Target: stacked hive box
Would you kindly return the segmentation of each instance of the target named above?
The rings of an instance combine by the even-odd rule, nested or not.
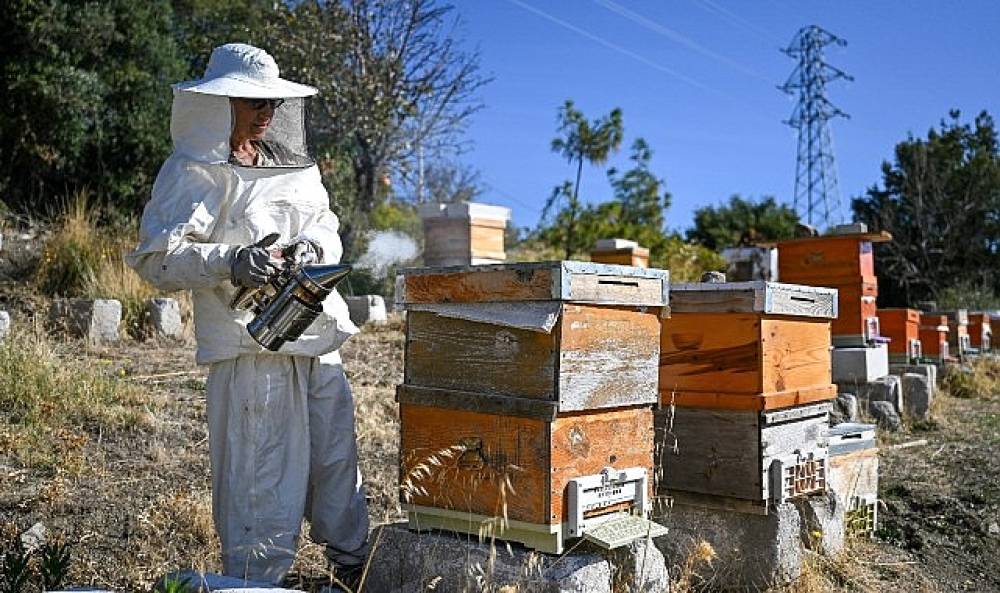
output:
[[[778,253],[775,247],[734,247],[722,249],[722,256],[727,261],[726,277],[731,281],[752,281],[756,280],[771,281],[778,281]]]
[[[992,349],[991,313],[970,313],[968,317],[969,321],[969,334],[971,346],[977,349],[981,352],[986,352]]]
[[[953,311],[949,311],[933,312],[932,315],[940,315],[945,316],[948,327],[948,333],[949,355],[956,357],[961,361],[972,346],[969,331],[969,318],[967,309],[958,309]]]
[[[920,316],[919,338],[924,356],[935,359],[940,363],[946,362],[949,358],[949,332],[948,319],[945,315],[922,312]]]
[[[878,309],[880,333],[891,340],[888,346],[890,362],[900,364],[910,364],[916,362],[922,355],[921,343],[919,338],[920,312],[914,309],[901,308],[891,309]]]
[[[834,288],[838,290],[839,315],[832,323],[832,337],[834,346],[866,346],[879,335],[876,309],[877,279],[874,269],[873,243],[891,240],[891,235],[884,233],[863,233],[804,238],[778,242],[779,277],[782,282]]]
[[[652,406],[657,400],[660,310],[667,303],[667,271],[579,262],[552,262],[453,268],[429,268],[405,271],[397,283],[397,300],[408,310],[404,384],[397,389],[401,422],[401,478],[412,528],[445,528],[474,533],[490,526],[500,529],[500,537],[546,552],[561,553],[565,538],[591,534],[591,527],[612,516],[642,515],[648,508],[652,492],[653,437]]]
[[[424,263],[429,266],[473,265],[502,263],[506,258],[504,239],[507,222],[510,218],[510,210],[503,207],[471,202],[453,203],[426,203],[418,206],[418,213],[422,219],[425,240]]]
[[[649,256],[649,250],[639,246],[636,242],[622,239],[599,239],[590,254],[592,263],[615,264],[648,268]]]
[[[752,512],[766,512],[770,504],[825,488],[825,452],[823,434],[828,425],[829,400],[836,396],[836,386],[831,383],[830,320],[836,317],[836,292],[831,289],[756,281],[738,283],[674,285],[671,290],[671,317],[662,320],[660,366],[660,410],[657,414],[657,437],[661,448],[661,495]]]

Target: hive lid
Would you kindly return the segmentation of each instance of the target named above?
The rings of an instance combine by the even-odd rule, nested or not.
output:
[[[673,284],[671,288],[670,306],[673,313],[702,312],[754,312],[768,314],[834,319],[838,316],[837,289],[762,281],[746,282]]]
[[[550,300],[581,303],[662,307],[668,303],[669,287],[669,272],[665,270],[630,266],[567,260],[560,261],[482,265],[415,268],[400,270],[396,285],[396,303],[405,307],[415,304],[513,302]]]

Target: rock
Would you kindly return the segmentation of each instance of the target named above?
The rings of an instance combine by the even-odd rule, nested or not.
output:
[[[183,336],[183,324],[179,304],[175,299],[167,298],[154,298],[147,301],[146,306],[151,324],[157,336],[180,340]]]
[[[901,376],[907,373],[915,373],[926,377],[932,392],[936,392],[937,384],[938,366],[931,364],[919,364],[915,365],[905,364],[890,364],[890,374]]]
[[[248,593],[252,592],[289,593],[297,590],[281,588],[268,583],[253,581],[211,573],[203,573],[192,570],[182,570],[165,575],[158,580],[152,589],[154,593],[161,593],[165,591],[167,582],[180,582],[186,585],[186,591],[193,593]]]
[[[121,321],[122,309],[121,304],[118,300],[104,299],[72,299],[54,301],[49,313],[49,322],[75,336],[86,338],[90,343],[115,342],[119,341],[119,326]]]
[[[20,535],[21,544],[26,551],[33,551],[40,548],[46,544],[48,532],[46,528],[42,522],[37,522]]]
[[[611,593],[613,578],[628,581],[629,591],[652,593],[667,590],[669,583],[666,566],[662,555],[651,543],[639,542],[607,553],[589,544],[581,544],[574,552],[559,556],[551,556],[530,551],[520,545],[486,541],[481,543],[476,536],[438,532],[411,533],[403,523],[383,527],[370,561],[365,590],[389,593],[415,593],[431,589],[439,593],[452,593],[483,590],[486,584],[491,591],[516,591],[520,593],[565,593],[583,591],[598,593]]]
[[[670,566],[683,566],[688,558],[695,554],[701,542],[707,542],[717,554],[711,564],[696,567],[696,571],[705,582],[710,583],[713,590],[756,591],[795,580],[801,574],[802,546],[800,541],[801,523],[800,514],[793,503],[783,503],[772,507],[767,515],[749,514],[677,504],[655,519],[671,531],[668,535],[654,540]]]
[[[924,375],[913,373],[904,373],[902,376],[902,388],[904,400],[904,409],[906,414],[916,419],[924,419],[929,415],[930,409],[933,399],[933,392],[927,377]]]
[[[988,527],[988,533],[995,536],[1000,534],[1000,525],[996,522],[991,522]]]
[[[722,272],[716,271],[709,271],[704,273],[701,277],[700,281],[704,283],[726,283],[726,274]]]
[[[856,395],[849,393],[839,393],[832,407],[830,416],[832,425],[848,422],[858,422],[858,407]]]
[[[902,385],[901,378],[895,375],[889,375],[867,383],[838,383],[839,391],[855,393],[860,404],[864,404],[868,402],[881,401],[890,402],[896,411],[897,415],[902,413],[903,408]]]
[[[793,500],[800,514],[801,528],[801,538],[803,545],[807,548],[826,555],[833,556],[843,550],[845,539],[845,518],[846,510],[843,504],[834,491],[828,491],[822,494]]]
[[[902,422],[892,403],[887,401],[869,401],[869,411],[878,424],[879,428],[891,431],[898,431],[901,427]]]
[[[385,303],[383,297],[379,295],[363,295],[361,296],[345,297],[349,310],[350,319],[356,326],[360,327],[366,323],[382,324],[387,322],[387,313]]]
[[[10,332],[11,324],[11,319],[10,314],[6,311],[0,310],[0,341],[4,340]]]

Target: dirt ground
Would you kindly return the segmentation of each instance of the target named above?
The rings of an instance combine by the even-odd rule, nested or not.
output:
[[[194,365],[192,344],[124,341],[120,346],[93,349],[76,342],[70,346],[78,360],[142,389],[144,421],[124,430],[82,428],[65,433],[67,455],[63,463],[35,466],[19,463],[0,437],[0,523],[14,523],[22,531],[38,521],[73,544],[72,583],[132,591],[147,590],[159,575],[181,568],[219,569],[217,545],[211,521],[204,382],[205,370]],[[837,559],[811,558],[803,581],[782,591],[1000,591],[1000,394],[978,399],[938,398],[932,419],[904,432],[882,437],[881,511],[877,538],[871,542],[853,542],[847,554]],[[345,345],[343,354],[356,399],[360,453],[373,525],[401,519],[397,493],[398,422],[393,387],[402,381],[403,332],[399,322],[385,328],[368,328]],[[324,571],[320,549],[306,541],[294,571],[313,576]],[[16,295],[0,290],[0,304],[27,314],[31,304],[16,302]],[[0,413],[0,436],[8,419]]]

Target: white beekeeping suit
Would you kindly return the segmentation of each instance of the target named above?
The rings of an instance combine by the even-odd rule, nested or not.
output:
[[[292,565],[303,515],[311,521],[313,539],[326,545],[329,558],[340,567],[362,563],[367,550],[368,516],[357,461],[353,401],[337,349],[356,329],[349,320],[346,304],[336,291],[324,301],[324,311],[299,340],[285,344],[276,354],[263,350],[245,330],[253,314],[228,307],[236,289],[231,281],[231,267],[241,246],[248,246],[275,232],[285,246],[306,239],[323,263],[337,263],[342,253],[337,217],[331,212],[317,166],[305,155],[303,102],[317,90],[279,78],[275,61],[264,51],[244,44],[230,44],[214,49],[204,79],[175,85],[171,124],[174,152],[162,166],[142,218],[140,244],[128,261],[145,279],[163,290],[190,289],[193,294],[198,363],[210,365],[207,393],[214,522],[222,543],[225,574],[278,583]],[[234,164],[229,141],[234,120],[230,98],[286,100],[274,113],[265,141],[273,148],[257,167]]]

